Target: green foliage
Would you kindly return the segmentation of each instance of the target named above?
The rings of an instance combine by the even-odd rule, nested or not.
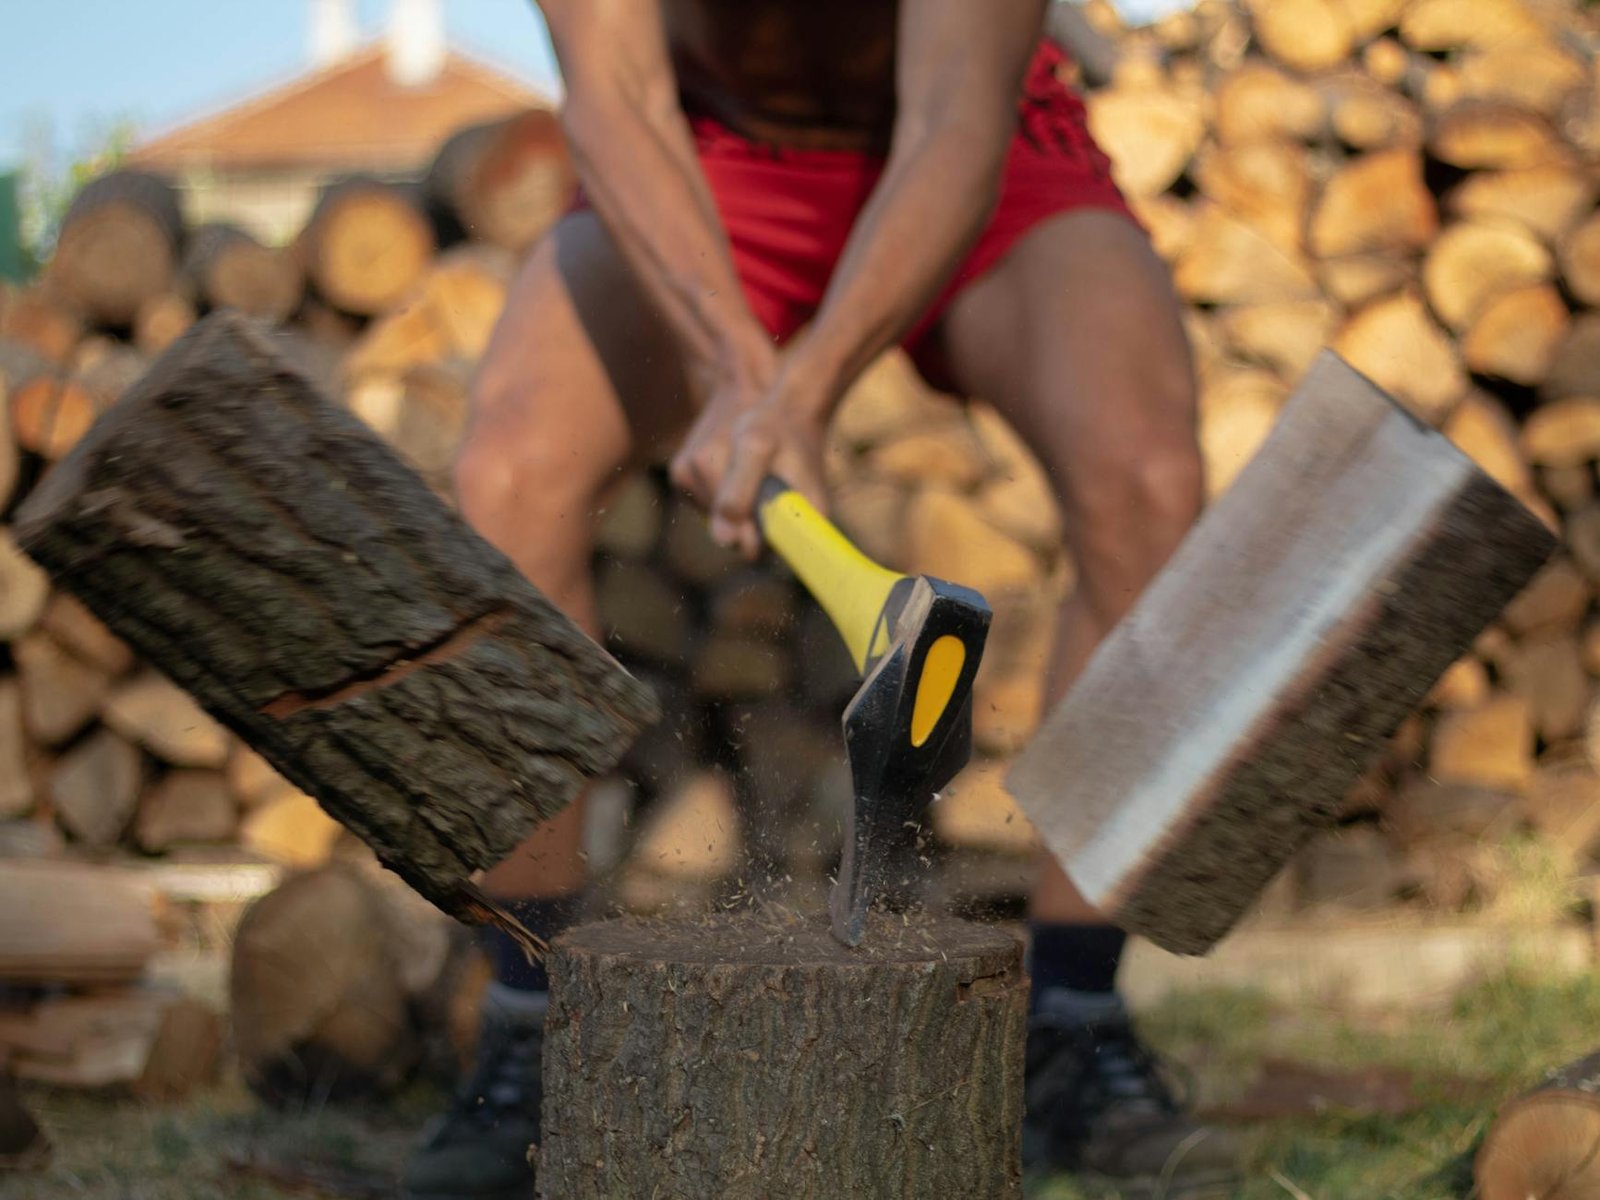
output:
[[[36,268],[47,261],[53,249],[62,218],[78,190],[91,179],[120,165],[133,145],[136,131],[132,121],[119,120],[89,138],[86,147],[62,168],[58,168],[47,144],[36,146],[26,155],[20,171],[21,240],[24,253]]]

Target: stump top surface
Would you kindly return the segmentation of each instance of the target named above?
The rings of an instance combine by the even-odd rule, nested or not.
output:
[[[825,916],[755,911],[672,918],[622,917],[577,926],[555,942],[554,952],[635,959],[641,962],[717,963],[750,965],[863,967],[924,962],[1003,961],[1020,954],[1020,940],[1001,927],[930,914],[871,914],[861,945],[850,949],[832,937]]]

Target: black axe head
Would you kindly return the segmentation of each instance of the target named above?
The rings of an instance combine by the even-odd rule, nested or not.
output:
[[[884,648],[871,656],[862,684],[844,712],[843,727],[854,786],[839,875],[830,898],[830,919],[834,935],[848,946],[859,944],[874,895],[904,887],[912,877],[915,850],[928,804],[970,759],[972,727],[972,689],[992,614],[983,597],[971,589],[927,576],[899,580],[886,604],[872,644],[885,643]]]

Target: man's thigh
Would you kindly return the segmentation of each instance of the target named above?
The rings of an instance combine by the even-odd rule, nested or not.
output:
[[[1067,212],[1039,224],[1017,242],[999,264],[955,298],[939,330],[952,374],[963,392],[989,400],[1011,421],[1051,473],[1068,511],[1103,472],[1162,455],[1166,451],[1193,452],[1196,419],[1190,354],[1168,273],[1140,229],[1124,217],[1102,209]]]
[[[485,354],[474,393],[473,432],[480,437],[516,439],[506,450],[525,445],[553,467],[564,457],[593,469],[614,471],[629,462],[663,457],[685,432],[694,410],[675,343],[597,217],[591,211],[568,214],[532,251],[514,281],[505,312]]]

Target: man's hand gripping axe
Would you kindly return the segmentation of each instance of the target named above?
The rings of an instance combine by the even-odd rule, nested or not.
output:
[[[929,802],[967,762],[971,754],[972,690],[992,614],[987,602],[974,590],[927,576],[905,576],[878,565],[859,550],[801,495],[777,478],[766,479],[756,508],[765,541],[794,571],[840,632],[864,680],[842,716],[845,742],[853,780],[853,797],[838,878],[829,901],[834,936],[851,947],[859,943],[872,899],[881,889],[906,883],[914,845]]]

